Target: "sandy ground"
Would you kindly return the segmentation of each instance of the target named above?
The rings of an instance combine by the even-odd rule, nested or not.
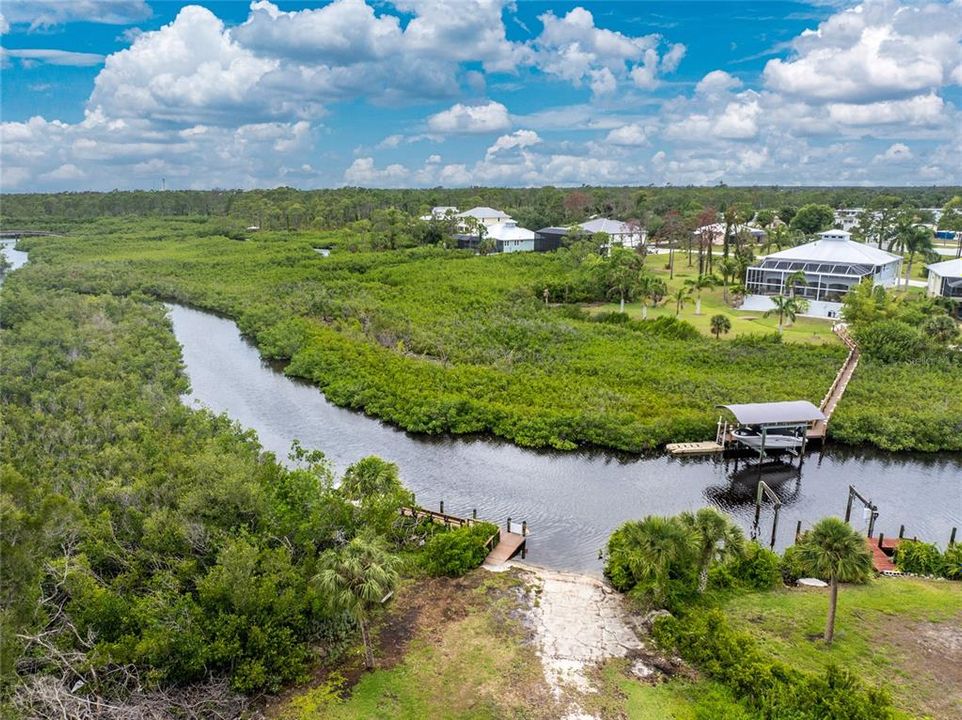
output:
[[[531,631],[542,662],[546,679],[558,700],[568,699],[568,710],[563,720],[594,720],[595,716],[584,712],[577,702],[578,695],[595,692],[591,679],[591,670],[606,659],[642,655],[645,647],[625,606],[621,595],[601,580],[589,576],[554,571],[518,563],[510,563],[522,571],[528,587],[529,608],[525,622]],[[636,659],[634,667],[636,674],[643,677],[655,671]]]

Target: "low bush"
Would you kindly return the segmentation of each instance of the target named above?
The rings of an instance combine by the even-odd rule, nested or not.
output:
[[[942,575],[947,578],[953,580],[962,580],[962,545],[958,544],[953,544],[942,554]]]
[[[746,544],[744,554],[729,563],[732,575],[738,584],[749,589],[760,591],[773,589],[782,582],[781,561],[777,554],[755,542]]]
[[[780,569],[783,582],[788,585],[794,585],[799,578],[806,577],[810,577],[800,556],[799,550],[797,544],[787,548],[783,554],[780,563]]]
[[[426,543],[423,552],[424,564],[430,574],[437,576],[460,577],[481,564],[490,550],[485,544],[499,529],[491,523],[478,523],[469,526],[437,533]]]
[[[900,571],[922,575],[941,575],[943,570],[943,558],[938,548],[933,544],[912,540],[902,540],[895,551],[895,563]]]
[[[823,674],[799,671],[781,662],[768,659],[749,634],[732,628],[719,610],[691,614],[681,618],[666,616],[657,620],[653,629],[655,640],[665,649],[679,654],[709,676],[727,686],[751,708],[764,718],[790,718],[794,720],[887,720],[895,717],[890,698],[884,690],[868,687],[850,672],[830,665]]]

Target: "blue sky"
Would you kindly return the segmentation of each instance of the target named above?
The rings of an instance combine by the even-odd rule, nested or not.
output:
[[[505,2],[501,0],[335,0],[331,2],[159,2],[148,0],[5,0],[2,6],[2,105],[0,187],[5,191],[160,188],[261,187],[409,186],[639,184],[962,184],[962,0],[835,2]]]

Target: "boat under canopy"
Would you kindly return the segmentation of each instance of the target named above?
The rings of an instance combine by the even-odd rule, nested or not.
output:
[[[761,403],[719,405],[734,416],[738,426],[731,431],[731,438],[764,456],[767,451],[791,451],[804,446],[807,430],[812,423],[827,419],[819,408],[806,400]]]
[[[809,401],[799,400],[762,403],[734,404],[721,405],[717,407],[725,408],[733,414],[737,422],[742,425],[775,427],[779,426],[794,427],[826,419],[821,410]]]

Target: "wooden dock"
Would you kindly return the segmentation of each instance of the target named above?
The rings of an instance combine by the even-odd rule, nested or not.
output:
[[[693,442],[671,443],[666,446],[667,451],[674,456],[690,456],[716,454],[724,451],[724,446],[718,442],[712,441],[706,441],[702,442]]]
[[[484,564],[493,566],[502,565],[523,550],[526,543],[526,536],[519,533],[501,531],[499,534],[498,542],[485,559]]]
[[[865,537],[866,545],[872,556],[873,567],[877,573],[894,573],[899,572],[893,560],[894,553],[900,542],[899,538],[883,538],[881,548],[877,538],[871,537]]]
[[[520,552],[523,558],[526,548],[526,542],[528,534],[527,523],[514,523],[508,518],[504,529],[498,528],[486,542],[485,546],[489,551],[483,564],[495,566],[502,565]],[[404,517],[409,517],[418,520],[426,519],[449,528],[458,528],[491,521],[480,520],[476,516],[476,511],[472,513],[471,519],[445,513],[441,503],[442,511],[434,511],[419,507],[401,507],[400,514]]]

